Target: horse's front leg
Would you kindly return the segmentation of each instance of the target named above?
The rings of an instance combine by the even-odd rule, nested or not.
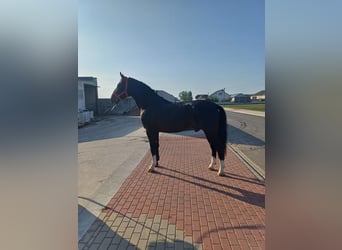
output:
[[[148,170],[148,172],[154,172],[154,169],[157,165],[158,167],[159,153],[159,148],[158,150],[159,144],[159,136],[158,131],[154,131],[148,130],[146,132],[149,140],[151,155],[152,153],[152,163]]]

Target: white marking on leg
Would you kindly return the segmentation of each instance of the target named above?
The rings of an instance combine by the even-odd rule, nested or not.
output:
[[[156,155],[153,155],[152,158],[152,164],[149,168],[148,170],[149,172],[153,172],[155,167],[156,167],[157,162],[156,157]]]
[[[219,176],[224,176],[224,160],[220,160],[220,165],[218,173]]]
[[[216,165],[216,158],[212,156],[211,159],[211,161],[209,165],[208,169],[212,170],[214,165]]]

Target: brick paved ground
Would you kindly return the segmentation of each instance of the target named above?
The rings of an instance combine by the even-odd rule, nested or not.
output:
[[[140,163],[124,183],[88,231],[79,242],[79,249],[264,249],[265,243],[265,186],[256,179],[243,164],[231,151],[227,150],[225,177],[218,177],[215,172],[207,169],[210,159],[210,149],[206,140],[202,138],[163,135],[160,139],[160,167],[156,168],[157,173],[148,173],[147,168],[151,162],[151,157],[148,152]]]

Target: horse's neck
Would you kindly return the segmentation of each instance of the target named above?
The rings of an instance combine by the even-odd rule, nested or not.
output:
[[[133,97],[136,103],[139,108],[145,109],[151,106],[164,104],[169,103],[168,101],[161,97],[153,90],[149,87],[143,83],[139,82],[135,80],[135,81],[132,85],[134,84],[135,86],[130,92],[129,94]]]

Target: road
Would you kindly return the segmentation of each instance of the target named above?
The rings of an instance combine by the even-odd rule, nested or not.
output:
[[[265,178],[265,118],[258,116],[246,114],[236,112],[226,111],[227,115],[228,139],[228,143],[234,150],[237,153],[260,174]]]

